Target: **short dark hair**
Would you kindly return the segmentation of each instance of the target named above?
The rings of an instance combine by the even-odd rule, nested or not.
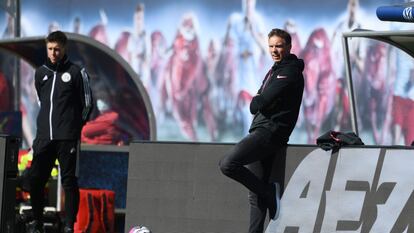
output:
[[[66,46],[67,40],[67,36],[61,31],[56,31],[52,32],[47,36],[45,40],[47,44],[48,43],[51,42],[55,42],[62,45],[64,47]]]
[[[275,28],[271,30],[268,35],[268,38],[270,38],[274,36],[277,36],[285,40],[286,44],[289,45],[291,44],[291,38],[290,34],[286,31],[281,29]]]
[[[135,11],[138,12],[143,12],[145,7],[144,8],[144,4],[143,3],[139,3],[136,7]]]

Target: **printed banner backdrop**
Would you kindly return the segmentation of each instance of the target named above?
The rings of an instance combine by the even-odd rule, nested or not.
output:
[[[347,98],[341,37],[341,33],[358,28],[377,30],[392,30],[401,28],[401,23],[391,23],[379,21],[374,13],[378,6],[399,3],[404,1],[360,1],[355,0],[343,1],[337,0],[333,1],[265,0],[198,1],[182,0],[173,2],[163,0],[147,1],[115,0],[65,1],[40,0],[36,1],[21,1],[21,27],[23,36],[45,35],[50,31],[58,29],[88,35],[115,50],[126,60],[139,75],[149,94],[156,117],[158,140],[235,142],[246,134],[252,117],[248,110],[250,99],[255,95],[265,73],[272,63],[267,51],[267,32],[276,27],[287,29],[293,36],[292,52],[305,60],[306,65],[305,74],[306,84],[302,109],[296,128],[289,143],[314,143],[318,136],[330,129],[345,131],[351,130],[349,106]],[[354,62],[353,71],[361,74],[352,76],[362,85],[356,88],[356,96],[367,101],[363,108],[377,112],[376,116],[370,116],[361,110],[363,124],[360,129],[363,141],[367,144],[409,144],[412,139],[409,126],[399,124],[397,114],[392,111],[390,97],[379,104],[376,96],[386,91],[386,97],[393,96],[394,88],[374,88],[368,92],[364,88],[372,84],[367,77],[374,71],[388,70],[382,85],[393,83],[391,76],[396,76],[395,67],[399,67],[399,59],[389,59],[387,53],[394,49],[384,45],[374,46],[369,42],[354,43],[351,57]],[[406,81],[404,91],[408,106],[414,99],[408,95],[414,92],[410,81]],[[382,56],[384,61],[380,64],[372,64],[368,56]],[[0,19],[0,30],[8,31],[7,17]],[[404,80],[410,80],[413,75],[406,73]],[[403,117],[409,117],[411,113],[407,111]],[[21,82],[22,87],[29,82]],[[377,122],[368,123],[375,118]],[[124,106],[131,109],[135,106]]]
[[[0,112],[5,111],[12,111],[12,100],[14,99],[12,81],[12,75],[10,74],[13,74],[12,69],[14,61],[14,59],[13,59],[7,55],[7,54],[0,50]]]

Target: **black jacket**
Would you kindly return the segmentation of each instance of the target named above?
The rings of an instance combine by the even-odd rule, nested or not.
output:
[[[256,96],[252,100],[250,104],[250,112],[255,115],[249,131],[251,132],[256,129],[263,128],[269,131],[272,135],[280,139],[284,142],[288,141],[289,137],[295,126],[298,116],[303,94],[304,84],[303,72],[304,66],[303,60],[297,58],[294,54],[290,54],[282,60],[279,64],[275,63],[271,70],[271,74],[268,78],[269,80],[265,79]]]
[[[37,119],[37,138],[41,139],[60,140],[74,140],[79,139],[82,127],[87,120],[92,106],[92,95],[89,83],[89,79],[85,69],[78,66],[69,61],[66,55],[61,61],[56,64],[52,64],[49,59],[45,64],[37,69],[35,73],[35,86],[40,104],[40,110]]]

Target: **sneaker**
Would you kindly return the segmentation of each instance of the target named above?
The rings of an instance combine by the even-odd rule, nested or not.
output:
[[[276,183],[273,184],[273,186],[271,194],[268,198],[269,198],[268,206],[269,212],[269,216],[272,220],[276,220],[278,218],[280,211],[280,184],[276,182]]]
[[[43,224],[40,222],[36,220],[34,220],[26,224],[26,232],[29,233],[44,233]]]

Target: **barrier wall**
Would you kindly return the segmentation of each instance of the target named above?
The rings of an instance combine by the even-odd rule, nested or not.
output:
[[[17,164],[18,156],[18,149],[20,141],[20,138],[4,135],[0,135],[0,232],[5,233],[13,233],[15,228],[15,217],[14,212],[15,208],[16,188]]]
[[[248,205],[247,198],[248,192],[244,187],[222,175],[218,166],[218,160],[231,148],[232,144],[173,143],[163,142],[159,143],[142,141],[130,144],[127,193],[127,205],[125,230],[129,229],[135,225],[144,225],[148,227],[154,232],[178,232],[182,233],[211,232],[229,233],[234,232],[246,232],[248,221]],[[292,152],[301,155],[311,151],[314,147],[303,146]],[[281,179],[275,172],[272,176],[272,180]]]
[[[115,207],[118,212],[124,212],[126,205],[126,192],[128,172],[128,146],[94,145],[82,145],[79,160],[79,175],[78,182],[80,188],[89,189],[107,189],[115,192]]]
[[[272,181],[283,179],[286,184],[282,200],[281,214],[278,220],[270,223],[266,232],[305,232],[373,232],[377,233],[388,232],[413,232],[414,228],[414,169],[414,150],[409,147],[362,147],[344,148],[333,155],[314,146],[302,146],[290,145],[286,151],[286,160],[280,159],[273,165],[280,168],[281,163],[286,166],[282,175],[275,171],[271,176]],[[127,190],[126,231],[135,225],[145,225],[154,232],[185,233],[208,232],[227,233],[246,232],[248,223],[248,210],[247,191],[244,187],[222,175],[218,167],[218,160],[231,148],[232,144],[169,143],[164,142],[135,142],[130,145],[128,183]],[[283,155],[283,151],[276,152]]]

